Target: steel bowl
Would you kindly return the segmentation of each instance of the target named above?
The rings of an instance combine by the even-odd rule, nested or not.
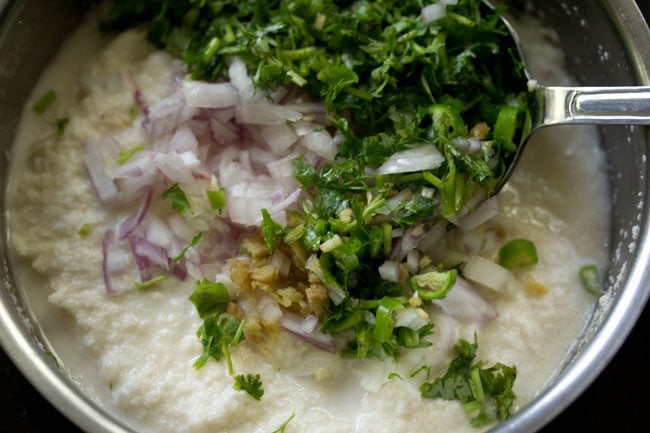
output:
[[[23,105],[39,76],[61,43],[83,16],[85,1],[59,0],[0,0],[0,180],[3,235],[0,239],[0,343],[13,361],[33,385],[57,408],[83,430],[94,432],[134,432],[126,424],[101,408],[73,382],[48,341],[48,331],[41,327],[29,302],[29,289],[16,286],[8,257],[5,203],[8,167],[13,139]],[[650,218],[647,211],[649,189],[647,147],[649,137],[647,128],[607,126],[599,129],[607,160],[612,206],[612,223],[609,236],[609,263],[605,279],[609,302],[599,304],[587,326],[556,376],[538,396],[507,421],[493,428],[493,432],[532,432],[541,428],[577,398],[606,366],[620,347],[637,320],[650,294]],[[533,0],[535,13],[546,25],[556,31],[566,54],[569,72],[584,85],[650,85],[650,32],[635,2],[631,0]]]

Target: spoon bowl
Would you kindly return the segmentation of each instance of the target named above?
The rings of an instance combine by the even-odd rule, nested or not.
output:
[[[529,71],[521,41],[508,16],[501,14],[500,18],[509,33],[528,82],[528,92],[526,102],[528,113],[523,129],[518,136],[512,135],[507,137],[517,147],[514,153],[509,159],[504,173],[492,194],[498,193],[512,175],[529,139],[539,129],[555,125],[605,125],[609,124],[626,125],[650,125],[650,86],[630,86],[626,87],[612,86],[592,87],[570,86],[549,86],[540,84]],[[494,11],[495,5],[489,0],[482,0],[483,4]]]

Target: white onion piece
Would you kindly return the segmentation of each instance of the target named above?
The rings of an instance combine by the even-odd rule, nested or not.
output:
[[[257,99],[261,99],[264,95],[260,92],[256,92],[253,81],[248,74],[246,66],[242,60],[235,56],[230,62],[228,73],[231,83],[238,92],[239,98],[242,103],[247,104],[253,102]]]
[[[233,106],[239,102],[238,92],[233,85],[229,83],[210,83],[198,81],[183,81],[182,86],[183,92],[187,105],[191,107],[214,108],[221,108]]]
[[[483,250],[483,246],[485,242],[485,231],[479,228],[464,233],[460,241],[460,248],[461,252],[467,255],[473,256],[479,254]]]
[[[425,318],[426,314],[422,309],[421,313],[417,308],[410,307],[402,310],[397,313],[395,317],[395,327],[407,327],[411,329],[416,330],[428,324],[430,322]]]
[[[294,170],[293,167],[293,161],[300,156],[295,152],[283,158],[267,163],[267,169],[270,175],[275,179],[280,179],[288,177],[293,177]]]
[[[132,235],[130,238],[133,246],[133,252],[134,256],[139,257],[146,258],[151,264],[159,266],[165,270],[169,270],[169,258],[165,250],[158,246],[152,243],[146,239],[136,235]]]
[[[302,318],[296,314],[284,310],[281,320],[280,318],[280,325],[284,330],[321,349],[332,353],[336,353],[336,345],[332,337],[317,330],[313,330],[312,332],[305,332],[303,324],[305,319]]]
[[[102,240],[102,271],[105,288],[108,294],[112,294],[116,293],[116,292],[112,284],[112,280],[111,275],[109,268],[109,254],[115,238],[113,231],[109,229],[105,234]]]
[[[512,278],[511,272],[505,268],[480,256],[472,256],[463,269],[463,275],[469,280],[482,285],[496,291],[499,291],[505,288],[508,283]]]
[[[420,226],[408,229],[402,237],[394,248],[389,257],[390,260],[393,260],[398,262],[402,262],[409,252],[413,250],[418,247],[420,240],[422,236],[422,230]]]
[[[320,114],[326,114],[326,110],[324,105],[320,103],[314,102],[295,102],[291,103],[283,104],[286,108],[305,114],[315,113]]]
[[[128,237],[128,238],[135,261],[137,267],[140,273],[141,279],[143,282],[152,279],[151,262],[144,256],[136,253],[136,236],[132,235]]]
[[[173,234],[165,222],[153,214],[147,219],[147,225],[145,229],[145,235],[147,240],[153,244],[167,251],[172,246],[173,238]]]
[[[278,323],[283,315],[283,312],[274,300],[267,296],[263,296],[257,303],[256,308],[263,322],[267,325],[272,325]]]
[[[186,125],[181,125],[175,132],[172,138],[169,143],[169,149],[179,153],[186,152],[191,152],[195,153],[198,146],[198,142],[195,135],[190,128]]]
[[[400,279],[401,272],[399,263],[394,261],[385,261],[378,269],[380,276],[383,280],[395,283],[399,283]]]
[[[434,145],[425,145],[417,148],[400,151],[394,154],[376,170],[376,174],[382,175],[387,174],[392,174],[414,172],[434,169],[440,166],[444,162],[444,158]]]
[[[419,267],[419,258],[420,260],[419,250],[415,249],[412,250],[407,253],[407,259],[406,261],[408,269],[411,274],[417,274]]]
[[[266,183],[264,178],[260,176],[258,180],[248,183],[239,183],[232,186],[228,192],[228,208],[230,217],[233,222],[244,225],[254,226],[261,224],[261,209],[269,209],[273,207],[271,197],[273,190],[273,184]],[[274,215],[269,211],[272,217]]]
[[[279,155],[283,154],[298,140],[298,136],[290,126],[286,124],[282,124],[278,125],[264,126],[261,129],[261,133],[269,147],[273,152]]]
[[[447,314],[457,319],[467,322],[483,323],[497,318],[497,313],[493,307],[479,295],[475,291],[471,284],[461,276],[457,276],[456,281],[454,285],[445,298],[431,301],[437,305]]]
[[[173,152],[166,154],[157,154],[154,158],[154,162],[160,171],[171,180],[174,182],[185,183],[194,183],[194,178],[190,170],[186,165],[183,159],[179,154]]]
[[[337,283],[333,283],[330,281],[326,281],[319,260],[316,256],[312,254],[308,259],[305,264],[305,268],[310,271],[314,273],[323,283],[327,287],[329,296],[332,301],[335,305],[338,305],[345,299],[346,295],[341,287]]]
[[[469,231],[488,221],[498,215],[499,208],[496,196],[487,200],[482,203],[472,211],[459,219],[456,224],[463,232]]]
[[[108,174],[106,170],[103,156],[101,150],[101,143],[94,139],[84,143],[84,148],[83,159],[91,181],[99,199],[103,203],[109,203],[115,200],[118,192],[113,180]]]
[[[224,143],[229,144],[235,141],[239,138],[237,134],[217,119],[210,119],[210,127],[213,137],[217,143]]]
[[[291,267],[291,260],[283,254],[280,250],[276,249],[271,256],[269,260],[269,264],[277,269],[278,269],[280,275],[285,278],[288,277]]]
[[[308,149],[312,151],[319,156],[324,158],[329,161],[333,161],[338,151],[336,144],[333,140],[332,136],[325,130],[317,130],[315,131],[310,131],[301,138],[301,143]]]
[[[312,315],[307,315],[304,319],[301,325],[301,327],[302,331],[309,334],[315,331],[318,325],[318,320],[316,316]]]
[[[280,125],[288,122],[295,122],[301,118],[302,114],[278,105],[271,104],[267,102],[261,101],[253,104],[239,105],[235,108],[235,118],[237,122],[242,124],[265,125]]]
[[[123,165],[120,166],[113,171],[113,176],[115,179],[122,178],[128,178],[141,177],[151,173],[155,169],[153,161],[153,152],[143,152],[138,153]]]
[[[421,17],[422,21],[426,24],[433,22],[446,16],[446,8],[447,4],[444,2],[429,5],[422,8],[421,13]]]
[[[150,208],[153,196],[153,192],[150,188],[145,195],[145,198],[140,205],[136,213],[126,218],[121,224],[118,233],[120,239],[124,239],[133,233],[134,229],[140,226],[144,220]]]
[[[421,237],[418,247],[421,251],[427,253],[431,253],[435,246],[441,238],[445,235],[447,223],[441,219],[429,230]]]

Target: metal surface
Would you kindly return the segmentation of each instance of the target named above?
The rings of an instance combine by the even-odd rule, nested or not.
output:
[[[592,382],[616,352],[634,324],[649,296],[650,260],[649,218],[646,211],[650,187],[647,175],[647,130],[640,128],[608,126],[600,130],[608,157],[613,216],[610,244],[612,249],[607,279],[612,304],[602,305],[560,372],[544,392],[505,423],[495,427],[494,432],[533,432],[540,428],[572,402]],[[650,85],[650,32],[632,0],[540,0],[535,2],[543,14],[542,18],[546,24],[556,29],[567,55],[567,66],[580,82],[589,86],[627,86]],[[0,0],[0,147],[0,179],[2,191],[6,189],[6,168],[14,132],[23,103],[38,76],[65,35],[75,23],[80,13],[69,1],[37,0],[4,3]],[[50,354],[46,336],[31,313],[25,294],[15,286],[7,258],[4,195],[0,199],[4,237],[0,237],[0,343],[28,379],[60,410],[84,430],[94,432],[132,432],[129,428],[115,419],[81,392]],[[627,237],[639,226],[638,237],[633,247]],[[602,62],[601,48],[609,53],[608,62]],[[583,19],[591,27],[587,30],[580,24]],[[643,208],[636,208],[640,200]]]

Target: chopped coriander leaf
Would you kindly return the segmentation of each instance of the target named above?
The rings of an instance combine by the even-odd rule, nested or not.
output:
[[[70,120],[70,119],[66,117],[61,117],[63,118],[58,118],[53,121],[53,126],[55,127],[57,136],[59,137],[63,136],[63,135],[68,124]]]
[[[497,420],[506,420],[512,413],[516,396],[513,391],[513,386],[516,376],[516,368],[497,363],[490,367],[484,368],[484,361],[473,362],[478,347],[475,336],[475,343],[470,343],[465,340],[460,340],[455,349],[458,355],[449,365],[446,373],[432,382],[426,382],[421,385],[420,390],[423,397],[432,399],[439,398],[446,400],[457,400],[462,404],[468,417],[474,426],[480,426]],[[496,407],[496,414],[492,415],[491,407]]]
[[[134,283],[136,288],[139,290],[145,290],[150,288],[167,279],[166,275],[162,275],[144,282],[135,281]]]
[[[259,374],[247,374],[245,375],[237,375],[235,378],[235,383],[233,389],[247,392],[250,396],[259,401],[262,397],[264,393],[262,386],[262,382]]]
[[[602,290],[599,281],[598,271],[597,266],[592,264],[584,266],[580,269],[579,274],[581,282],[585,290],[597,298],[602,295]]]
[[[539,261],[534,243],[526,239],[515,239],[502,246],[498,254],[498,264],[508,269],[536,264]]]
[[[277,223],[272,219],[270,215],[266,209],[262,209],[262,219],[261,229],[264,239],[265,246],[270,255],[274,250],[278,242],[282,240],[284,236],[284,231],[281,225]]]
[[[398,379],[403,380],[403,379],[399,374],[395,372],[392,372],[388,374],[387,379],[389,380]]]
[[[89,235],[92,229],[91,225],[87,223],[82,225],[78,232],[80,237],[85,238]]]
[[[197,245],[201,240],[203,236],[203,232],[200,232],[193,238],[189,245],[182,249],[176,256],[172,258],[172,262],[177,262],[181,260],[189,249]]]
[[[54,90],[50,90],[47,92],[32,105],[33,111],[38,114],[43,114],[51,105],[57,98],[57,94]]]
[[[225,312],[226,307],[230,300],[230,295],[226,287],[223,283],[215,283],[205,279],[196,281],[196,286],[194,291],[189,298],[192,303],[194,304],[199,315],[199,317],[203,318],[207,315],[217,312]]]
[[[295,413],[292,413],[290,417],[282,424],[275,430],[272,432],[270,433],[285,433],[285,430],[288,425],[295,417]]]
[[[224,190],[218,190],[216,191],[207,191],[206,193],[210,204],[213,210],[221,211],[227,203],[227,197]]]
[[[418,368],[412,371],[409,375],[410,379],[414,377],[421,372],[425,372],[426,373],[425,380],[429,380],[431,367],[426,365],[423,365]]]
[[[117,161],[118,165],[122,165],[129,161],[135,154],[145,149],[143,145],[139,145],[130,149],[122,151],[118,154]]]
[[[190,204],[184,192],[181,188],[178,183],[174,183],[173,185],[162,194],[162,198],[170,200],[172,204],[172,208],[178,212],[178,213],[182,214],[186,211],[191,210]]]
[[[230,360],[230,347],[234,346],[240,343],[243,338],[240,328],[242,322],[233,316],[227,313],[220,313],[216,311],[205,316],[204,321],[197,332],[197,336],[203,347],[203,352],[194,363],[194,368],[199,369],[211,358],[219,362],[224,355],[229,365],[229,371],[232,364]]]

